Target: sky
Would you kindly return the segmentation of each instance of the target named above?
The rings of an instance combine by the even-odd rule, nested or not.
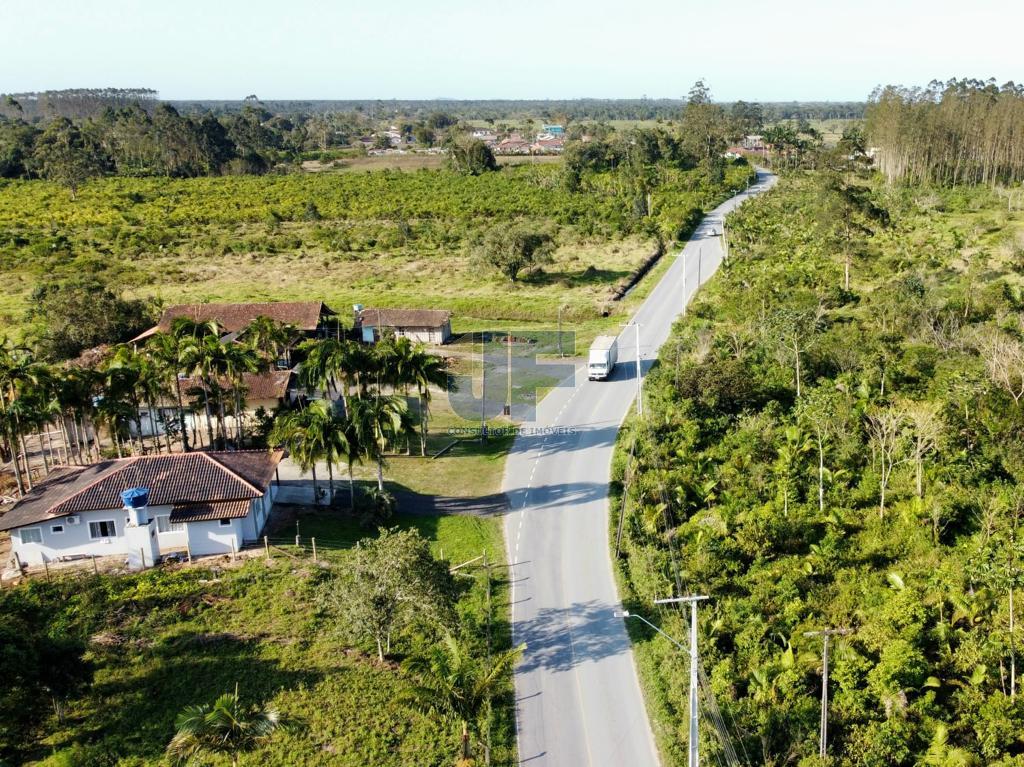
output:
[[[864,100],[878,84],[920,85],[957,76],[1024,81],[1024,52],[1019,32],[1024,24],[1024,4],[1016,0],[775,0],[702,0],[589,0],[417,0],[333,0],[0,0],[0,93],[81,87],[150,87],[169,100],[240,99],[252,93],[263,99],[459,99],[681,98],[698,77],[708,82],[717,101]]]

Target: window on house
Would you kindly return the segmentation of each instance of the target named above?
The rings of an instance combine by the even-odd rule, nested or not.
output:
[[[33,543],[42,543],[41,528],[23,528],[20,532],[20,539],[22,544]]]
[[[51,533],[56,534],[62,534],[64,531],[64,525],[51,525]]]
[[[156,517],[157,525],[157,529],[159,533],[169,533],[180,532],[184,530],[184,523],[174,523],[170,522],[169,515],[159,515]]]
[[[230,520],[232,519],[220,519],[219,522],[220,526],[230,526],[232,521]]]
[[[98,539],[116,537],[116,528],[113,520],[103,520],[89,523],[91,539]]]

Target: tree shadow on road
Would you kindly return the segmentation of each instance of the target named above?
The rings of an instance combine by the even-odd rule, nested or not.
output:
[[[527,648],[518,670],[521,674],[541,669],[550,672],[568,671],[583,663],[590,663],[629,652],[630,646],[621,618],[613,617],[617,606],[598,600],[591,600],[560,609],[544,608],[533,618],[516,623],[516,642],[526,642]]]

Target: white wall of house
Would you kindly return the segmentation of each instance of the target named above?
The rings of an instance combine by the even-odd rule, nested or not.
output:
[[[128,513],[124,508],[84,512],[70,516],[78,522],[73,524],[68,517],[57,518],[11,531],[12,552],[17,554],[20,562],[27,565],[41,565],[45,562],[54,562],[63,557],[90,556],[120,556],[140,558],[139,546],[129,541],[126,532]],[[278,488],[272,481],[263,496],[252,500],[248,515],[239,519],[196,522],[170,524],[171,506],[152,506],[148,508],[151,532],[160,553],[189,550],[192,555],[223,554],[241,550],[243,543],[258,540],[269,517]],[[94,533],[111,532],[112,536],[94,537]],[[148,565],[152,564],[152,554],[147,551],[145,555]]]
[[[405,337],[415,342],[434,345],[441,345],[447,343],[451,335],[450,323],[446,322],[442,327],[397,327],[391,328],[397,337]],[[372,342],[380,338],[376,328],[363,325],[363,342]]]
[[[158,546],[161,553],[169,553],[179,551],[185,551],[187,547],[187,535],[185,523],[171,524],[170,519],[171,507],[166,507],[155,514]]]
[[[66,517],[56,518],[11,531],[12,550],[23,564],[41,565],[45,562],[58,561],[61,557],[90,556],[139,555],[126,540],[125,531],[128,515],[124,508],[109,510],[84,512]],[[94,537],[94,533],[106,532],[98,523],[112,523],[114,536]],[[150,517],[154,519],[157,514],[170,514],[170,507],[153,506],[149,510]],[[27,537],[36,538],[34,533],[25,534],[24,530],[37,531],[40,542],[26,542]],[[70,519],[78,519],[77,525]]]
[[[139,411],[143,437],[162,436],[167,432],[165,424],[170,423],[174,424],[173,433],[179,432],[178,420],[179,416],[176,408],[155,408],[151,411],[147,406],[142,406]],[[276,399],[244,400],[244,415],[250,422],[259,408],[263,408],[268,413],[273,413],[281,403]],[[190,440],[197,429],[202,430],[203,439],[206,439],[206,426],[205,411],[194,412],[186,411],[183,416]],[[233,415],[228,414],[225,419],[229,434],[234,434],[237,429],[237,424]],[[128,424],[130,433],[134,436],[138,436],[138,427],[133,421]],[[217,414],[212,412],[215,433],[217,429]]]
[[[267,490],[267,494],[259,498],[253,499],[248,516],[242,520],[243,541],[255,541],[259,538],[270,515],[274,497],[278,488],[272,483]]]
[[[186,530],[189,550],[193,556],[198,556],[212,554],[228,554],[241,548],[243,537],[243,519],[229,519],[186,523]]]

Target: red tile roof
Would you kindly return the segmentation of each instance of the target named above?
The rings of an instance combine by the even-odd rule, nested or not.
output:
[[[244,518],[248,513],[251,501],[236,501],[214,502],[199,504],[175,505],[168,520],[173,523],[186,522],[208,521],[224,519]]]
[[[283,455],[282,451],[241,451],[237,452],[198,452],[137,457],[104,461],[83,467],[61,467],[39,484],[0,518],[0,530],[7,530],[85,511],[122,508],[121,491],[134,487],[147,487],[150,491],[149,503],[154,506],[165,505],[183,506],[230,501],[249,501],[262,495]]]
[[[168,332],[175,319],[186,317],[198,322],[217,321],[226,333],[242,331],[257,317],[266,316],[278,322],[292,325],[302,331],[315,331],[319,325],[322,316],[336,313],[320,301],[301,302],[217,303],[174,305],[165,309],[158,324],[133,340],[141,340],[156,332]]]
[[[263,373],[254,374],[246,373],[242,374],[243,394],[244,398],[252,400],[280,399],[285,397],[293,374],[292,370],[273,370]],[[197,377],[179,378],[181,393],[186,396],[192,389],[202,389],[201,380]],[[230,381],[225,378],[218,381],[222,389],[230,389]]]

